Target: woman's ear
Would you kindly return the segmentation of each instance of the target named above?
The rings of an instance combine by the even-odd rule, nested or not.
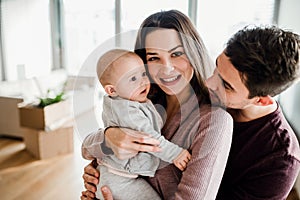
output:
[[[105,85],[105,87],[104,88],[106,93],[110,96],[114,97],[118,96],[115,90],[113,85]]]
[[[268,96],[261,97],[257,97],[257,100],[255,104],[257,105],[264,106],[270,105],[274,103],[274,99],[268,95]]]

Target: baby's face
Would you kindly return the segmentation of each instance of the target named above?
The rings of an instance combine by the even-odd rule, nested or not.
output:
[[[145,102],[147,99],[147,95],[150,89],[150,82],[146,73],[145,69],[144,64],[140,58],[131,56],[123,59],[119,59],[121,60],[115,63],[115,65],[119,65],[120,66],[116,66],[115,75],[116,79],[115,90],[118,96],[129,100],[141,102]]]

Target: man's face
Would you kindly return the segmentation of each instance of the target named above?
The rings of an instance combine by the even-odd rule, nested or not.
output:
[[[219,103],[228,108],[240,109],[244,109],[255,102],[256,98],[248,99],[249,91],[244,84],[241,79],[240,75],[238,71],[232,64],[227,56],[223,53],[219,55],[216,61],[216,68],[212,76],[208,79],[207,79],[206,83],[211,92],[211,98],[214,103]]]

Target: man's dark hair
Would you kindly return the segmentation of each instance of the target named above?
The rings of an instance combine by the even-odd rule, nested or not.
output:
[[[263,27],[246,27],[235,34],[233,36],[228,42],[225,50],[225,54],[234,66],[240,73],[241,79],[249,91],[249,98],[252,98],[256,96],[268,96],[266,95],[274,96],[280,93],[289,87],[299,76],[299,57],[300,39],[298,34],[283,30],[275,26],[265,26]]]

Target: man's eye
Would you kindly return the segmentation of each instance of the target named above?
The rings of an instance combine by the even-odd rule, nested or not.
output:
[[[232,87],[226,83],[224,82],[223,81],[223,85],[226,90],[232,90]]]
[[[226,89],[230,89],[230,87],[226,84],[224,84],[224,88]]]
[[[132,81],[136,81],[136,77],[134,76],[133,78],[132,76],[130,80]]]

